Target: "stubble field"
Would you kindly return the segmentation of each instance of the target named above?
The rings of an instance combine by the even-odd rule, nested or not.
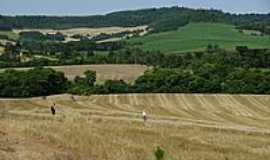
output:
[[[29,160],[33,159],[50,160],[72,159],[81,160],[105,160],[154,160],[153,150],[156,146],[160,146],[166,151],[165,160],[200,160],[204,159],[219,160],[268,160],[270,156],[270,96],[247,95],[199,94],[125,94],[121,95],[94,95],[87,97],[64,95],[26,99],[0,99],[0,160]],[[52,103],[56,103],[56,116],[51,115],[49,107]],[[144,123],[140,115],[144,109],[148,115],[148,121]]]

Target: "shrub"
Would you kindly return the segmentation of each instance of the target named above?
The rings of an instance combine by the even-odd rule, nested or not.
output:
[[[158,146],[155,150],[154,153],[156,160],[163,160],[164,159],[165,151],[163,150]]]

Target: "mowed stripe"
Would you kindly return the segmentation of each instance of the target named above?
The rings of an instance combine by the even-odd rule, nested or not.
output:
[[[16,115],[43,116],[46,118],[50,113],[49,107],[52,103],[56,103],[58,114],[64,116],[87,116],[84,118],[95,116],[100,118],[104,117],[113,117],[120,120],[124,118],[125,120],[132,119],[139,119],[141,113],[144,109],[150,118],[156,123],[161,122],[167,123],[167,121],[173,121],[171,123],[180,125],[184,123],[192,125],[220,127],[223,128],[238,128],[243,130],[252,128],[252,130],[270,129],[270,105],[269,101],[270,96],[236,95],[224,95],[188,94],[121,94],[119,95],[94,95],[87,97],[81,97],[77,96],[74,100],[70,95],[51,96],[46,98],[17,99],[15,100],[10,99],[6,100],[4,99],[0,100],[0,111],[4,113],[8,112]]]

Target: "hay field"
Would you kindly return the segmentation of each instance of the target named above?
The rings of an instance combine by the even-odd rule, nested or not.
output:
[[[14,29],[13,32],[17,34],[18,34],[21,32],[33,31],[37,31],[43,33],[43,34],[60,32],[61,33],[68,36],[69,37],[76,34],[87,36],[85,35],[91,35],[91,36],[100,34],[101,33],[108,33],[106,34],[118,33],[128,31],[142,30],[146,30],[147,26],[138,26],[136,27],[109,27],[91,28],[79,28],[63,29],[59,30],[49,29]]]
[[[0,160],[32,160],[36,159],[45,160],[94,160],[154,160],[153,150],[156,146],[160,146],[166,151],[165,160],[268,160],[270,156],[270,96],[244,95],[231,95],[181,94],[127,94],[123,95],[95,95],[88,97],[61,95],[44,98],[18,99],[0,99]],[[51,116],[48,106],[56,102],[57,116]],[[148,121],[144,124],[140,114],[143,109],[150,115]]]
[[[101,83],[107,80],[119,80],[121,79],[125,81],[130,83],[134,81],[148,69],[148,67],[143,65],[120,65],[116,64],[118,65],[78,65],[60,66],[56,66],[50,67],[57,71],[64,72],[66,77],[70,80],[72,80],[77,76],[82,76],[85,71],[89,70],[96,71],[97,75],[97,82]],[[20,70],[26,70],[31,68],[15,68],[13,69]],[[6,69],[0,69],[0,72],[2,72]]]

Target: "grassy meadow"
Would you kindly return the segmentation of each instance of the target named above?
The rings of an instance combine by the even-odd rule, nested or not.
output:
[[[235,27],[231,25],[207,23],[192,23],[180,28],[176,31],[165,32],[161,33],[153,34],[137,38],[131,39],[130,42],[143,42],[142,48],[149,50],[159,50],[163,52],[170,53],[175,53],[185,51],[194,51],[204,49],[210,44],[214,45],[216,44],[223,48],[231,49],[238,45],[242,46],[245,45],[251,48],[269,48],[270,40],[270,36],[254,36],[239,32]]]

